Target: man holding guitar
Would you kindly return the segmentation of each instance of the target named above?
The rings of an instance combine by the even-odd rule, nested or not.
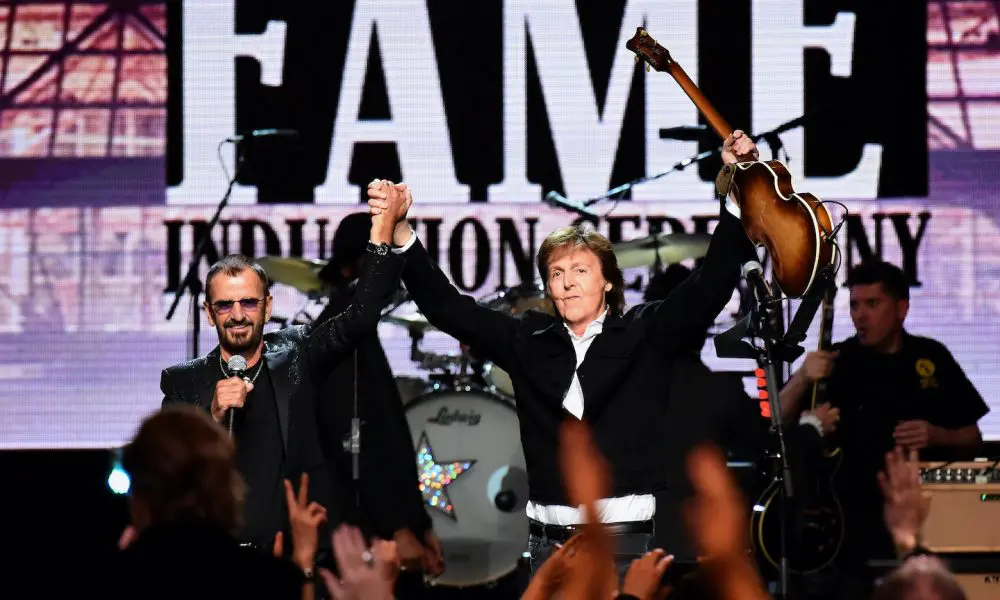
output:
[[[840,420],[835,432],[825,427],[828,446],[842,448],[843,458],[833,484],[845,514],[845,541],[837,563],[842,590],[839,597],[861,597],[868,582],[866,560],[893,557],[894,549],[882,518],[883,501],[876,475],[884,466],[884,455],[896,446],[919,450],[922,460],[957,460],[972,458],[982,442],[978,421],[990,410],[946,347],[934,340],[910,334],[902,327],[909,308],[909,288],[906,276],[899,267],[880,261],[859,265],[849,274],[850,313],[857,334],[833,346],[832,350],[811,352],[780,394],[785,419],[794,419],[802,409],[802,400],[815,382],[824,381],[832,409],[839,409]]]

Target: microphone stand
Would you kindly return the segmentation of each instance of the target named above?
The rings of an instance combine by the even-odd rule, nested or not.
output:
[[[244,153],[237,151],[237,163],[232,177],[228,183],[227,188],[213,215],[194,249],[186,274],[165,317],[169,321],[172,317],[185,291],[188,290],[190,296],[191,312],[192,337],[191,352],[189,358],[193,359],[199,357],[200,317],[198,305],[203,288],[198,272],[200,262],[204,254],[208,243],[211,239],[211,234],[218,222],[222,211],[227,205],[234,185],[240,173],[244,160]]]
[[[832,265],[819,270],[814,288],[804,297],[786,333],[781,331],[781,322],[773,318],[771,310],[782,310],[781,299],[768,296],[761,299],[752,289],[751,311],[734,327],[714,337],[717,355],[721,358],[753,358],[765,373],[767,397],[771,415],[771,430],[777,450],[774,455],[774,481],[778,488],[779,554],[779,576],[777,597],[788,599],[788,556],[787,551],[789,503],[794,497],[794,493],[782,419],[779,364],[794,362],[805,350],[798,344],[805,339],[805,331],[829,285],[833,285],[835,271]],[[762,347],[743,340],[744,337],[763,340]]]
[[[637,185],[656,180],[676,171],[681,171],[691,165],[722,154],[722,145],[684,159],[676,163],[666,170],[651,176],[637,178],[609,190],[598,196],[582,201],[581,204],[584,209],[598,202],[623,194]],[[778,140],[771,148],[775,154],[781,145],[777,135],[802,125],[827,109],[821,108],[803,115],[780,125],[769,131],[750,136],[755,143],[761,140],[770,141]],[[593,214],[581,210],[577,211],[581,216],[588,217]],[[670,130],[661,130],[661,137],[664,137],[664,132]]]

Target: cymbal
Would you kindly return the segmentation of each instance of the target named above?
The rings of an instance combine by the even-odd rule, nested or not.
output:
[[[418,332],[422,332],[436,329],[426,318],[422,313],[413,313],[408,315],[389,315],[382,318],[383,321],[402,326]]]
[[[325,287],[325,283],[318,276],[321,269],[326,265],[328,261],[290,257],[265,256],[255,261],[263,267],[271,283],[281,283],[292,287],[304,293],[319,292]]]
[[[622,269],[645,266],[652,266],[655,262],[657,252],[661,261],[667,264],[675,263],[688,259],[703,257],[706,253],[711,236],[703,233],[662,233],[655,236],[649,236],[616,244],[612,248]]]

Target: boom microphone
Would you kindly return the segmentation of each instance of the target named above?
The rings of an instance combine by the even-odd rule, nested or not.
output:
[[[553,190],[547,193],[542,201],[548,205],[554,207],[575,212],[582,215],[596,218],[598,215],[592,211],[579,201],[572,201]]]
[[[247,366],[247,361],[242,355],[234,355],[227,361],[227,369],[232,377],[237,377],[245,381],[246,379],[245,373]],[[227,411],[227,426],[230,439],[233,435],[233,427],[235,408],[229,408]]]
[[[231,137],[226,140],[227,142],[236,143],[252,138],[267,137],[298,137],[299,133],[297,130],[289,129],[255,129],[242,134]]]

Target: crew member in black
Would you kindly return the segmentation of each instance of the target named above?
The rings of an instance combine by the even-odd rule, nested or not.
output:
[[[858,265],[849,275],[850,313],[857,334],[835,345],[830,352],[809,352],[801,367],[781,391],[784,418],[793,420],[802,410],[802,399],[813,382],[827,377],[830,403],[840,410],[840,421],[835,432],[829,434],[828,445],[843,449],[843,464],[835,475],[834,487],[842,503],[846,521],[845,544],[838,558],[836,577],[840,598],[864,598],[871,583],[866,565],[868,560],[894,557],[894,550],[882,516],[883,498],[875,476],[884,466],[884,455],[898,445],[908,449],[918,449],[922,460],[956,460],[973,458],[982,441],[978,421],[990,410],[946,347],[933,339],[909,334],[903,326],[909,307],[909,288],[906,275],[898,267],[882,261]]]

